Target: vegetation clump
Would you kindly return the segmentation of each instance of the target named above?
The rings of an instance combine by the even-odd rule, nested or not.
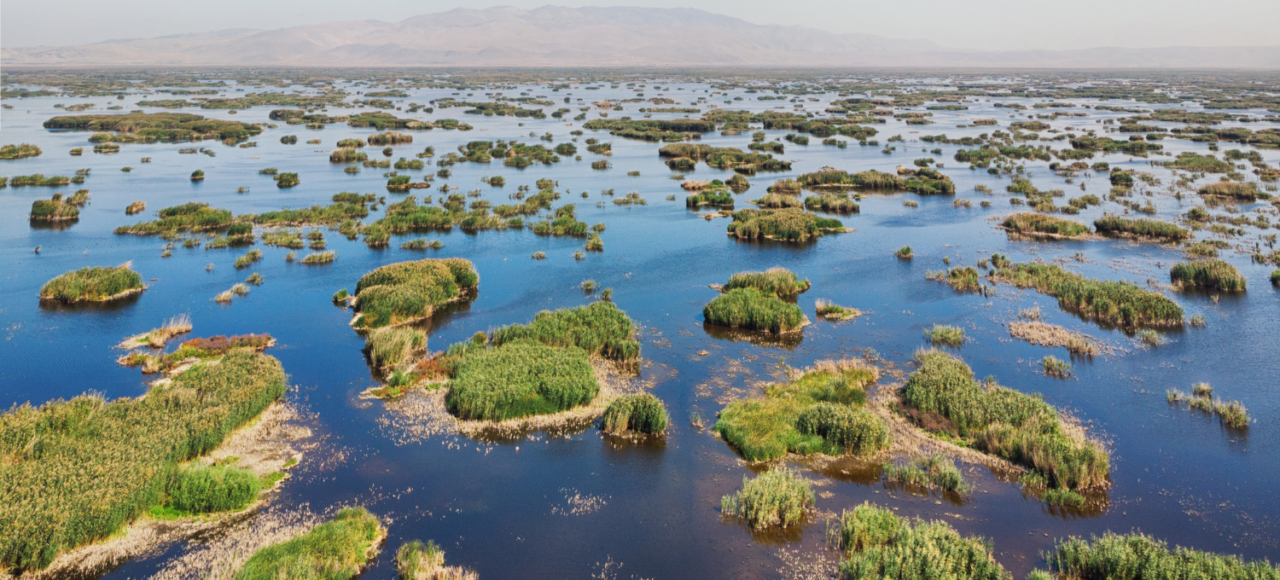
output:
[[[1170,242],[1179,242],[1191,237],[1191,232],[1173,224],[1157,220],[1143,219],[1129,219],[1111,215],[1107,215],[1094,221],[1094,225],[1098,233],[1114,235],[1130,235],[1142,238],[1149,238],[1162,240]]]
[[[372,329],[422,319],[429,316],[437,308],[476,288],[479,278],[470,261],[457,258],[445,259],[427,259],[386,265],[364,275],[357,283],[355,293],[355,317],[351,324],[356,327]]]
[[[343,508],[333,519],[316,526],[305,534],[282,543],[271,545],[256,551],[234,576],[235,580],[276,580],[286,578],[330,580],[347,580],[357,576],[376,552],[377,545],[386,533],[377,517],[361,507]]]
[[[952,460],[944,454],[935,453],[911,462],[887,464],[883,467],[883,473],[886,481],[904,485],[925,488],[937,488],[949,493],[966,494],[974,487],[964,479],[963,475]]]
[[[903,191],[907,189],[907,180],[894,174],[871,170],[855,173],[851,173],[826,167],[817,172],[803,174],[797,177],[796,181],[805,188],[813,189],[834,188],[850,188],[868,191]]]
[[[53,222],[77,220],[80,213],[76,203],[73,203],[74,198],[70,200],[64,199],[61,193],[55,193],[51,199],[33,201],[29,220],[39,222]]]
[[[788,242],[801,242],[815,239],[823,234],[842,232],[846,231],[842,223],[837,219],[821,218],[797,208],[772,210],[744,209],[734,213],[728,227],[728,233],[741,239],[769,239]]]
[[[791,382],[766,385],[764,397],[735,400],[722,410],[714,429],[749,461],[766,461],[782,458],[786,453],[871,456],[889,447],[889,430],[877,416],[862,408],[866,400],[865,389],[876,382],[880,376],[876,370],[852,360],[836,361],[821,361]]]
[[[740,272],[733,274],[721,289],[725,292],[741,288],[754,288],[766,294],[770,294],[782,298],[794,297],[810,289],[810,282],[806,280],[799,280],[793,272],[781,267],[775,267],[762,272]]]
[[[0,147],[0,160],[8,160],[39,156],[42,152],[40,148],[34,145],[25,143],[18,145],[11,144]]]
[[[502,327],[492,333],[489,341],[496,346],[512,342],[532,341],[551,346],[562,347],[572,346],[616,361],[630,361],[639,358],[640,343],[634,338],[635,328],[630,318],[613,303],[601,301],[582,307],[539,312],[531,323],[526,325],[515,324]]]
[[[1006,217],[1001,225],[1009,232],[1023,235],[1039,237],[1061,237],[1074,238],[1082,236],[1089,232],[1089,228],[1085,225],[1074,221],[1036,213],[1016,213]]]
[[[668,416],[665,406],[658,398],[648,393],[633,395],[625,395],[614,400],[607,408],[602,419],[602,428],[605,432],[615,434],[630,432],[645,434],[661,434],[665,432],[668,422]]]
[[[131,269],[131,265],[127,263],[116,267],[88,267],[66,273],[49,281],[41,288],[40,295],[41,300],[52,300],[64,303],[87,302],[105,302],[125,297],[145,290],[141,275]]]
[[[958,347],[963,346],[965,339],[965,333],[964,329],[956,326],[946,325],[936,325],[925,330],[925,337],[932,345],[942,345],[952,347]]]
[[[37,408],[29,405],[18,406],[0,416],[0,454],[7,458],[0,466],[0,494],[7,499],[0,507],[0,562],[11,570],[38,569],[48,565],[59,553],[113,535],[148,510],[161,504],[171,478],[178,473],[179,464],[215,448],[230,432],[254,418],[286,392],[285,375],[277,360],[255,352],[230,352],[216,363],[200,363],[168,381],[153,385],[144,397],[107,402],[99,395],[85,395],[66,401],[52,401]],[[41,444],[35,447],[27,444],[37,439]]]
[[[990,542],[980,537],[964,537],[943,521],[928,522],[918,519],[913,522],[888,510],[865,503],[843,513],[839,529],[840,547],[845,556],[840,565],[841,577],[847,579],[907,580],[937,579],[942,580],[1011,580],[1012,576],[994,559]]]
[[[784,301],[771,294],[750,287],[728,290],[704,307],[703,316],[707,323],[734,328],[768,332],[779,334],[795,332],[801,329],[806,321],[803,313],[798,306]]]
[[[425,544],[417,540],[403,544],[397,551],[395,560],[398,580],[478,580],[479,576],[473,571],[464,568],[445,566],[444,551],[433,542],[429,541]]]
[[[991,382],[981,383],[974,379],[971,369],[960,359],[939,351],[929,350],[916,353],[918,368],[910,376],[900,395],[908,417],[928,430],[958,437],[975,448],[1026,467],[1039,476],[1052,487],[1076,490],[1100,489],[1108,486],[1109,456],[1098,444],[1085,438],[1080,429],[1070,426],[1061,419],[1057,411],[1036,396],[1026,395]]]
[[[600,391],[587,352],[575,347],[555,347],[532,341],[518,341],[478,350],[463,356],[447,386],[449,390],[446,401],[449,411],[460,418],[496,421],[564,411],[590,402]]]
[[[233,216],[230,211],[211,207],[207,203],[191,202],[186,204],[162,209],[158,212],[158,220],[140,223],[130,226],[121,226],[115,229],[115,234],[151,235],[162,234],[170,235],[179,232],[219,230],[229,227],[233,222]]]
[[[1076,311],[1100,321],[1127,326],[1169,326],[1182,324],[1184,317],[1182,309],[1178,304],[1161,294],[1141,288],[1129,282],[1092,280],[1065,270],[1057,265],[1041,263],[1011,263],[998,268],[993,278],[1023,288],[1033,288],[1042,293],[1056,297],[1063,308]]]
[[[1221,181],[1204,185],[1198,189],[1198,195],[1217,197],[1223,197],[1248,202],[1252,202],[1267,195],[1259,191],[1256,184],[1245,182],[1227,182]]]
[[[201,115],[165,112],[148,114],[139,111],[126,114],[104,114],[54,117],[43,124],[46,129],[90,130],[96,132],[89,140],[94,143],[115,142],[120,143],[166,141],[195,141],[213,139],[234,143],[260,134],[264,128],[254,124],[205,118]]]
[[[818,299],[815,303],[815,307],[817,315],[835,321],[842,321],[847,320],[861,316],[862,312],[855,308],[840,306],[824,299]]]
[[[722,497],[721,504],[722,514],[742,519],[754,529],[761,530],[773,527],[786,527],[801,522],[814,504],[815,495],[808,480],[790,469],[776,469],[764,473],[753,479],[744,478],[742,489],[734,494]]]
[[[1243,579],[1274,580],[1280,577],[1280,570],[1266,561],[1245,562],[1240,556],[1216,554],[1178,546],[1172,548],[1165,542],[1141,533],[1134,533],[1122,535],[1106,532],[1101,537],[1095,536],[1089,541],[1076,537],[1059,540],[1046,557],[1053,569],[1066,578],[1085,580],[1143,580],[1149,578],[1166,578]]]
[[[1170,271],[1170,278],[1173,283],[1183,286],[1194,286],[1229,292],[1242,292],[1246,290],[1246,280],[1235,267],[1224,261],[1215,259],[1180,263],[1174,265]]]

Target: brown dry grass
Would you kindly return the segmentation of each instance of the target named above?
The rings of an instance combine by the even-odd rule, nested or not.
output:
[[[1038,321],[1014,321],[1009,326],[1011,336],[1040,346],[1061,347],[1066,347],[1072,354],[1080,356],[1095,356],[1111,350],[1105,344],[1090,336],[1069,330],[1063,327]]]

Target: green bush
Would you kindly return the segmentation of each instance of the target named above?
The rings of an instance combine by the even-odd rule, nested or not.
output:
[[[127,291],[145,288],[141,276],[127,265],[113,267],[87,267],[58,276],[41,287],[40,298],[68,303],[83,301],[102,301]]]
[[[1235,267],[1228,263],[1217,259],[1181,263],[1174,265],[1170,272],[1171,282],[1188,286],[1199,286],[1229,292],[1246,291],[1246,280]]]
[[[805,316],[799,307],[781,300],[772,295],[765,294],[754,288],[749,287],[731,290],[719,296],[703,308],[703,315],[707,323],[742,329],[771,332],[776,334],[793,332],[801,328]]]
[[[178,472],[167,491],[166,505],[181,512],[194,513],[206,513],[228,511],[237,511],[246,507],[255,499],[262,488],[262,482],[251,471],[229,466],[197,466],[184,469]]]
[[[588,403],[595,397],[599,389],[587,352],[575,347],[554,347],[528,341],[519,341],[488,348],[479,348],[461,357],[452,380],[446,386],[450,389],[445,401],[449,411],[461,418],[498,421],[534,415],[558,413]]]
[[[620,433],[628,431],[649,434],[660,434],[665,432],[668,421],[667,409],[658,398],[650,394],[625,395],[612,401],[603,415],[602,428],[609,433]]]
[[[943,521],[928,522],[917,519],[914,523],[887,510],[865,503],[843,514],[840,526],[841,549],[846,555],[840,565],[841,577],[847,580],[1011,580],[1011,575],[993,558],[991,544],[983,538],[963,537]]]
[[[764,473],[753,479],[743,478],[743,488],[735,494],[722,497],[721,507],[723,514],[740,518],[759,531],[774,526],[785,527],[800,522],[814,503],[815,495],[808,480],[788,469],[779,469]]]
[[[1059,540],[1052,551],[1046,556],[1054,570],[1067,577],[1088,580],[1203,579],[1211,580],[1228,579],[1271,580],[1280,579],[1280,570],[1265,561],[1246,562],[1238,556],[1217,554],[1180,547],[1170,548],[1167,543],[1141,533],[1121,535],[1108,532],[1100,537],[1094,536],[1091,542],[1075,537]]]
[[[315,527],[305,534],[288,541],[263,548],[254,553],[236,574],[234,580],[274,580],[287,579],[328,580],[348,580],[357,576],[367,563],[375,543],[382,534],[382,528],[377,518],[361,507],[343,509],[331,520]]]

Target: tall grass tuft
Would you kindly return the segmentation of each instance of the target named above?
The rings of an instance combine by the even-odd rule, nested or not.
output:
[[[1238,556],[1218,554],[1180,547],[1171,547],[1165,542],[1141,533],[1134,533],[1122,535],[1106,532],[1101,537],[1095,536],[1089,541],[1076,537],[1059,540],[1046,557],[1053,569],[1065,577],[1083,580],[1142,580],[1150,578],[1189,579],[1246,579],[1269,580],[1280,579],[1280,571],[1266,560],[1247,562]]]
[[[1182,324],[1184,316],[1182,308],[1178,304],[1161,294],[1141,288],[1129,282],[1092,280],[1065,270],[1058,265],[1029,262],[1001,265],[995,275],[996,279],[1023,288],[1033,288],[1042,293],[1056,297],[1063,308],[1074,310],[1101,321],[1128,326],[1149,325],[1162,326]]]
[[[991,542],[979,537],[964,537],[943,521],[928,522],[918,519],[913,522],[895,515],[892,511],[864,503],[849,511],[845,511],[840,522],[840,548],[846,555],[839,567],[843,579],[908,580],[1011,580],[1011,575],[993,558]]]
[[[965,480],[962,474],[953,461],[944,454],[935,453],[908,463],[887,464],[882,468],[886,481],[912,486],[941,489],[948,492],[965,494],[972,490],[973,486]]]
[[[754,288],[766,294],[772,294],[780,298],[793,297],[808,290],[811,283],[807,280],[799,280],[795,274],[783,267],[775,267],[762,272],[740,272],[732,275],[722,289],[726,292],[740,288]]]
[[[165,505],[182,512],[193,513],[206,513],[241,510],[253,502],[262,488],[262,481],[248,470],[225,465],[219,466],[202,466],[184,468],[176,474],[173,481],[168,487]]]
[[[315,527],[305,534],[282,543],[263,548],[254,553],[234,576],[235,580],[277,580],[286,578],[316,580],[348,580],[358,575],[375,551],[377,543],[383,535],[382,527],[377,518],[361,507],[343,509],[331,520]]]
[[[924,331],[925,337],[932,345],[942,345],[957,348],[964,345],[965,339],[965,333],[964,329],[956,326],[946,325],[935,325]]]
[[[804,314],[799,307],[753,288],[748,287],[731,290],[719,296],[703,308],[703,316],[708,323],[728,327],[769,332],[777,334],[793,332],[800,329],[804,322]]]
[[[376,368],[386,371],[394,368],[401,363],[409,359],[416,353],[425,350],[427,346],[427,335],[418,328],[407,326],[379,328],[370,333],[369,338],[364,350],[372,365]]]
[[[429,541],[425,544],[418,540],[413,540],[402,545],[396,554],[397,580],[478,580],[479,576],[473,571],[458,567],[445,566],[444,551],[433,542]]]
[[[1246,280],[1235,267],[1228,263],[1217,259],[1195,261],[1176,264],[1170,271],[1170,278],[1173,283],[1185,286],[1198,286],[1228,292],[1241,292],[1246,290]]]
[[[621,396],[610,403],[603,416],[602,425],[603,430],[608,433],[615,433],[633,432],[647,434],[661,434],[665,432],[668,422],[668,414],[661,400],[649,393]]]
[[[525,340],[469,352],[458,362],[454,377],[447,385],[449,389],[446,404],[450,412],[463,419],[498,421],[529,416],[561,412],[590,402],[600,390],[586,351],[575,347],[556,347]]]
[[[788,469],[779,469],[764,473],[753,479],[743,478],[743,488],[734,494],[722,497],[721,504],[722,513],[742,519],[755,529],[760,530],[775,526],[786,527],[800,522],[814,503],[815,495],[808,480]]]

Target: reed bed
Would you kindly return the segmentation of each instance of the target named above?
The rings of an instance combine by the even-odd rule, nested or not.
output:
[[[1128,235],[1171,242],[1179,242],[1191,237],[1191,232],[1173,224],[1157,220],[1145,219],[1129,219],[1107,214],[1093,222],[1096,230],[1099,234],[1120,235]]]
[[[401,545],[397,551],[395,560],[398,580],[478,580],[480,576],[476,572],[460,567],[445,566],[445,552],[431,540],[424,544],[418,540],[414,540]]]
[[[332,251],[326,251],[324,252],[317,252],[309,254],[299,261],[301,264],[308,265],[320,265],[332,263],[336,257],[336,252]]]
[[[754,529],[761,530],[773,527],[787,527],[801,522],[814,504],[815,495],[808,480],[790,469],[778,469],[763,473],[754,479],[744,477],[742,489],[731,495],[723,496],[721,502],[721,514],[742,519]]]
[[[1001,225],[1011,233],[1033,236],[1059,236],[1071,238],[1083,236],[1089,232],[1089,227],[1081,223],[1048,215],[1033,213],[1019,213],[1006,216]]]
[[[235,575],[235,580],[277,580],[287,578],[327,580],[347,580],[358,575],[376,552],[378,544],[385,535],[384,528],[377,518],[362,507],[343,508],[332,520],[318,525],[305,534],[282,543],[262,548],[252,555]]]
[[[904,485],[925,488],[936,488],[950,493],[966,494],[973,490],[973,486],[965,480],[959,469],[947,454],[935,453],[908,463],[892,463],[883,465],[883,473],[886,481]]]
[[[847,320],[861,316],[862,312],[855,308],[841,306],[824,299],[817,299],[815,303],[816,314],[833,321],[842,321]]]
[[[66,273],[51,280],[41,287],[40,296],[41,300],[52,300],[64,303],[111,301],[145,289],[141,275],[131,269],[131,265],[127,263],[116,267],[88,267]]]
[[[1246,280],[1233,265],[1218,259],[1212,259],[1175,264],[1170,271],[1171,282],[1185,287],[1190,286],[1200,287],[1227,292],[1242,292],[1246,290]]]
[[[431,315],[434,309],[458,298],[478,285],[479,278],[470,261],[454,258],[450,259],[429,259],[392,264],[378,268],[362,276],[356,287],[355,318],[352,324],[358,328],[376,328],[424,318]]]
[[[1042,359],[1041,364],[1043,372],[1048,376],[1056,378],[1066,379],[1072,377],[1072,365],[1068,362],[1057,358],[1051,355],[1047,355]]]
[[[374,330],[370,334],[364,350],[372,366],[385,372],[392,370],[404,362],[411,360],[414,355],[423,353],[427,347],[427,336],[422,330],[409,326],[382,327]]]
[[[964,537],[943,521],[910,520],[898,516],[889,510],[864,503],[844,513],[839,526],[840,547],[845,556],[840,565],[841,578],[852,580],[1011,580],[1012,576],[993,558],[991,542],[979,537]]]
[[[496,421],[561,412],[589,403],[600,390],[587,352],[579,348],[549,346],[531,341],[517,341],[490,348],[481,348],[465,354],[454,368],[454,378],[446,384],[449,391],[445,401],[449,412],[462,419]]]
[[[113,535],[149,509],[162,503],[167,485],[181,463],[212,450],[235,429],[256,417],[272,402],[285,394],[285,372],[274,358],[252,352],[236,351],[223,356],[217,364],[198,364],[173,379],[155,384],[144,398],[107,401],[96,395],[83,395],[67,401],[53,401],[38,407],[20,405],[0,416],[0,456],[8,458],[0,464],[0,519],[0,563],[14,570],[39,569],[49,564],[60,552]]]
[[[846,214],[851,214],[860,213],[860,207],[856,202],[845,195],[830,193],[820,195],[812,196],[805,198],[804,203],[804,208],[811,211],[819,211],[829,213]]]
[[[163,348],[168,340],[191,331],[193,327],[189,315],[183,314],[171,318],[161,326],[146,333],[133,336],[121,342],[117,347],[126,349],[140,347]]]
[[[1010,324],[1010,336],[1041,346],[1064,347],[1073,355],[1080,356],[1096,356],[1102,351],[1102,347],[1098,341],[1090,336],[1075,332],[1059,326],[1033,320],[1029,321],[1015,321]]]
[[[734,328],[780,334],[795,332],[801,329],[806,321],[803,312],[799,307],[753,288],[739,288],[725,292],[704,307],[703,316],[707,323]]]
[[[1166,542],[1141,533],[1117,534],[1107,532],[1100,536],[1093,536],[1089,541],[1075,536],[1060,540],[1046,556],[1053,570],[1066,578],[1084,580],[1141,580],[1158,578],[1163,579],[1230,579],[1273,580],[1280,579],[1280,570],[1265,560],[1246,562],[1239,556],[1218,554],[1177,546],[1171,548]]]
[[[807,280],[800,280],[793,272],[781,267],[774,267],[762,272],[741,272],[733,274],[721,289],[726,292],[741,288],[754,288],[765,294],[769,294],[782,298],[793,297],[810,289],[811,283]]]
[[[624,395],[611,402],[605,411],[602,420],[602,428],[606,433],[617,434],[630,432],[644,434],[664,434],[668,423],[668,415],[664,404],[656,396],[646,393],[631,395]]]
[[[233,216],[230,211],[210,207],[205,203],[192,202],[183,205],[161,209],[158,213],[159,219],[149,222],[143,222],[130,226],[121,226],[115,229],[115,234],[152,235],[225,229],[233,223]]]
[[[76,204],[72,201],[63,199],[62,193],[55,193],[50,200],[34,200],[28,219],[39,222],[51,222],[66,221],[78,219],[80,211]]]
[[[597,354],[609,359],[619,361],[631,361],[639,358],[640,344],[634,337],[635,327],[631,319],[613,303],[603,301],[580,307],[539,312],[529,325],[514,324],[502,327],[490,334],[489,341],[495,346],[522,341],[534,341],[545,345],[559,347],[576,347],[588,353]]]
[[[769,239],[790,242],[800,242],[810,240],[825,234],[845,231],[843,223],[838,220],[829,218],[821,218],[797,208],[770,210],[746,209],[737,211],[732,216],[732,220],[728,225],[728,233],[742,239]]]
[[[981,383],[975,380],[968,365],[954,356],[935,350],[917,352],[918,369],[911,374],[901,393],[902,402],[908,408],[907,415],[927,429],[959,437],[974,448],[1024,466],[1041,475],[1050,486],[1079,490],[1103,488],[1108,485],[1109,454],[1096,443],[1085,438],[1081,430],[1063,421],[1056,410],[1036,396],[1026,395],[991,382]]]
[[[749,461],[766,461],[781,458],[788,453],[869,456],[888,448],[889,430],[878,417],[860,407],[866,402],[865,389],[879,379],[876,371],[854,361],[841,361],[837,363],[819,363],[792,382],[767,385],[764,396],[731,402],[720,414],[714,429]]]
[[[1143,289],[1129,282],[1092,280],[1067,271],[1056,265],[1041,263],[1018,263],[1000,266],[995,275],[995,279],[1023,288],[1033,288],[1042,293],[1056,297],[1063,308],[1078,311],[1087,316],[1104,322],[1127,326],[1173,326],[1182,324],[1184,317],[1182,309],[1177,303],[1158,293]]]

